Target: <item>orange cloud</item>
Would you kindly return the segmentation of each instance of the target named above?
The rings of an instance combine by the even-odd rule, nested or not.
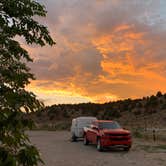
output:
[[[76,4],[75,1],[59,0],[61,1],[44,1],[48,10],[48,16],[46,22],[57,42],[56,46],[52,48],[49,47],[39,48],[35,46],[24,46],[36,60],[30,66],[36,75],[37,80],[32,82],[27,89],[34,91],[40,98],[44,99],[46,104],[60,103],[89,102],[104,102],[131,97],[132,98],[140,97],[152,94],[159,90],[164,92],[166,88],[166,69],[165,46],[166,38],[165,27],[155,21],[153,17],[154,12],[159,9],[158,3],[154,2],[150,4],[132,2],[128,0],[104,1],[78,1]],[[148,21],[147,18],[147,12],[147,8],[149,12]]]
[[[77,93],[72,84],[68,85],[70,88],[70,90],[64,89],[63,88],[63,84],[61,83],[51,83],[48,81],[32,81],[30,85],[27,87],[25,88],[29,91],[30,91],[34,92],[37,95],[38,99],[39,99],[45,103],[47,105],[56,104],[79,103],[83,103],[92,101],[90,97],[84,96],[79,93]],[[47,84],[50,86],[45,86]],[[56,88],[54,87],[56,84]],[[60,87],[57,87],[58,86]]]

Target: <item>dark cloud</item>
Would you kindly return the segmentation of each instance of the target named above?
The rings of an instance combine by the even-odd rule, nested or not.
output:
[[[36,58],[34,63],[31,67],[33,72],[36,73],[37,79],[42,83],[38,86],[42,88],[46,86],[50,88],[56,82],[56,89],[76,91],[82,95],[92,97],[96,96],[113,95],[119,98],[142,96],[160,89],[162,90],[166,89],[164,85],[166,82],[166,58],[165,53],[166,33],[166,15],[161,15],[161,1],[163,6],[164,1],[148,0],[146,2],[142,0],[93,0],[89,1],[81,0],[48,0],[46,1],[42,0],[48,11],[47,18],[39,20],[49,27],[51,33],[56,40],[57,44],[54,48],[47,47],[41,49],[37,47],[32,48],[28,48],[34,57],[35,54]],[[153,80],[155,80],[149,88],[148,84]]]

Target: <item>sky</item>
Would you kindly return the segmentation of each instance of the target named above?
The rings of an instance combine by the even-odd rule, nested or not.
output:
[[[154,94],[158,91],[166,92],[166,4],[166,0],[75,0],[37,0],[41,3],[44,4],[48,12],[46,18],[35,18],[41,23],[47,26],[53,39],[57,42],[53,47],[47,46],[42,48],[35,45],[24,45],[29,52],[34,61],[30,66],[32,71],[36,76],[36,80],[31,82],[27,89],[34,92],[46,105],[69,103],[75,103],[96,102],[101,103],[129,98],[138,98]]]

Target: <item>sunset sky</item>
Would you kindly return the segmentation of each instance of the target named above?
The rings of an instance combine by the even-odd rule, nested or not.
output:
[[[41,23],[47,26],[53,38],[57,44],[52,47],[48,46],[42,48],[34,45],[24,45],[35,62],[29,65],[36,76],[36,80],[28,86],[28,90],[32,91],[47,105],[63,103],[104,102],[128,98],[137,98],[154,94],[158,91],[166,92],[166,0],[76,0],[37,0],[45,5],[48,12],[46,18],[35,18]]]

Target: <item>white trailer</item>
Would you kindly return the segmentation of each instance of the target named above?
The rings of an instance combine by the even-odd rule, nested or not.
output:
[[[83,128],[90,125],[93,121],[97,120],[97,118],[95,117],[90,117],[86,116],[88,117],[78,117],[72,120],[71,131],[72,141],[76,141],[78,137],[79,138],[83,138],[84,131]]]

